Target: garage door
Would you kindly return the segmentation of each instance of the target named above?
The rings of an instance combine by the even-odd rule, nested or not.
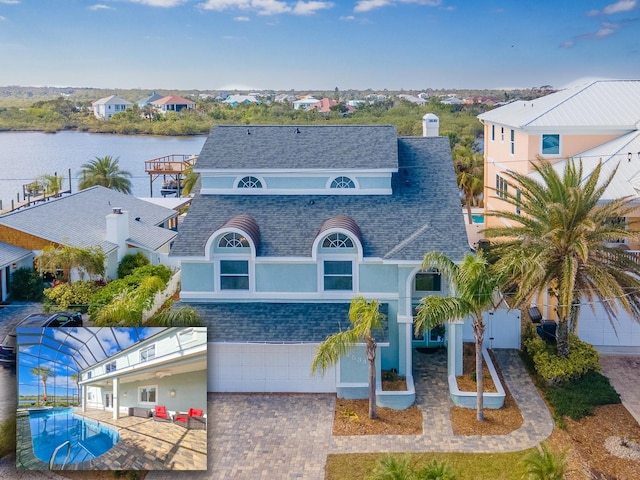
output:
[[[595,303],[595,313],[588,304],[581,307],[578,328],[579,337],[583,340],[595,346],[622,346],[626,347],[631,346],[640,346],[640,324],[636,322],[621,308],[619,307],[617,321],[614,322],[615,330],[611,325],[605,312],[600,303]]]
[[[335,369],[328,370],[324,376],[316,375],[312,376],[310,367],[318,345],[314,344],[264,344],[208,343],[208,392],[290,392],[323,393],[336,392]]]

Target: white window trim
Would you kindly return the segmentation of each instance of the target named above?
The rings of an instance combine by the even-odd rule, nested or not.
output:
[[[562,148],[562,135],[558,133],[544,133],[540,135],[540,146],[539,151],[541,156],[545,158],[557,157],[561,156]],[[543,151],[543,138],[545,135],[549,136],[553,135],[557,135],[558,137],[558,153],[556,154],[544,154]]]
[[[319,255],[318,250],[322,247],[322,243],[327,236],[333,233],[340,233],[344,234],[350,238],[354,244],[357,253],[356,257],[358,261],[363,262],[363,247],[358,238],[350,231],[343,228],[331,228],[322,232],[316,237],[312,246],[312,260],[318,262],[320,256],[326,257],[328,255],[334,255],[330,253],[328,254],[323,253]],[[339,255],[343,256],[348,254],[344,253]]]
[[[251,255],[247,254],[217,254],[216,257],[214,277],[215,275],[214,288],[215,292],[223,292],[232,296],[241,295],[255,292],[255,262]],[[235,290],[231,289],[221,289],[221,260],[236,260],[247,261],[248,265],[249,287],[248,289]]]
[[[318,278],[317,283],[319,292],[329,296],[342,296],[346,295],[350,296],[359,291],[358,258],[352,254],[325,254],[321,255],[318,255]],[[352,290],[324,290],[324,261],[350,261],[352,265]]]
[[[158,403],[159,393],[158,386],[157,384],[155,385],[147,385],[139,386],[137,389],[137,402],[142,405],[155,405]],[[155,395],[156,401],[154,402],[146,402],[141,400],[141,391],[144,389],[153,389],[151,388],[155,389]]]
[[[501,143],[505,143],[504,142],[505,134],[504,136],[505,131],[504,127],[501,127],[500,133],[501,137]]]
[[[510,147],[509,145],[510,151],[510,155],[513,156],[515,155],[515,138],[516,134],[515,129],[510,129],[510,134],[509,132],[510,138]]]
[[[253,174],[244,174],[246,175],[239,176],[234,180],[233,189],[239,189],[245,191],[258,190],[262,190],[267,189],[267,185],[264,177]],[[253,177],[259,180],[262,186],[261,187],[251,188],[239,187],[239,182],[243,180],[243,179],[248,177]]]
[[[216,252],[215,255],[212,250],[215,248],[221,248],[218,245],[221,238],[228,233],[237,233],[242,235],[249,241],[249,252],[240,254],[241,255],[245,255],[253,261],[255,261],[256,255],[256,247],[250,235],[243,231],[237,228],[228,228],[223,228],[213,233],[209,238],[205,246],[205,258],[207,262],[214,258],[218,258],[222,256],[225,258],[231,258],[231,255],[238,255],[237,251],[233,254],[220,253]],[[247,190],[253,190],[252,188]]]
[[[337,175],[330,177],[327,182],[325,188],[331,192],[340,191],[353,191],[361,189],[359,183],[357,179],[349,175],[341,174],[342,175]],[[354,184],[354,188],[331,188],[331,184],[338,178],[343,177],[350,179]]]
[[[491,142],[494,142],[495,140],[495,124],[493,124],[491,125],[491,129],[490,138]]]
[[[146,363],[150,361],[155,360],[157,357],[157,350],[156,343],[153,343],[142,348],[138,351],[138,355],[139,363]],[[154,357],[151,359],[142,360],[142,352],[150,350],[152,347],[154,350]]]

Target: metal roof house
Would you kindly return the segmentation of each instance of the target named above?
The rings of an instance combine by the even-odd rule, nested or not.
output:
[[[169,255],[180,259],[182,271],[181,299],[200,310],[207,324],[211,355],[209,389],[215,391],[276,392],[336,392],[343,397],[366,398],[367,370],[364,349],[357,349],[323,377],[311,376],[310,366],[318,345],[333,333],[349,327],[348,310],[351,299],[358,295],[381,301],[388,320],[385,330],[379,333],[379,369],[397,369],[412,388],[412,346],[442,345],[444,339],[436,334],[418,338],[413,336],[413,309],[423,295],[445,293],[448,287],[437,272],[420,272],[423,254],[436,249],[459,261],[469,249],[462,217],[448,139],[444,137],[398,137],[394,126],[294,126],[213,126],[195,168],[201,175],[201,185]],[[459,352],[453,344],[461,343],[461,324],[449,324],[452,364]],[[381,395],[378,403],[395,404]]]
[[[598,80],[583,84],[578,84],[533,100],[515,101],[477,116],[484,125],[485,213],[515,208],[500,199],[500,191],[510,188],[503,172],[509,170],[535,177],[533,165],[537,158],[543,158],[554,164],[554,168],[562,173],[569,158],[582,160],[586,180],[600,160],[604,166],[600,178],[605,179],[616,167],[617,173],[601,198],[602,203],[625,197],[633,199],[631,205],[638,207],[632,216],[624,219],[628,229],[637,229],[637,221],[640,216],[640,80]],[[614,330],[600,305],[594,305],[594,310],[587,308],[581,309],[578,334],[582,339],[600,348],[638,348],[640,344],[640,324],[621,311]],[[620,246],[640,258],[640,239],[628,239]],[[541,300],[547,305],[544,318],[553,318],[555,312],[546,299]],[[497,219],[485,215],[489,227]]]
[[[111,278],[117,278],[117,265],[125,254],[141,251],[154,263],[165,263],[171,243],[178,233],[171,229],[177,226],[177,212],[101,186],[95,186],[64,197],[38,204],[0,216],[0,240],[33,252],[38,255],[45,245],[61,246],[66,245],[81,248],[100,247],[107,256],[106,275]]]

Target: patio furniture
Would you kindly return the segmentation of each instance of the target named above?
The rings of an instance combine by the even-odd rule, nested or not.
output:
[[[153,418],[155,421],[164,422],[172,422],[172,419],[170,415],[167,411],[165,406],[155,406],[155,410],[153,413]]]
[[[174,420],[174,424],[175,423],[188,429],[199,429],[206,430],[206,417],[203,416],[203,410],[199,409],[190,408],[188,413],[176,413]]]
[[[557,323],[552,320],[544,320],[537,306],[533,306],[528,309],[529,316],[533,324],[534,323],[539,324],[536,328],[538,335],[544,340],[548,342],[556,342],[556,337]]]
[[[151,410],[147,408],[133,407],[129,407],[129,416],[132,416],[144,418],[149,418],[151,415]]]

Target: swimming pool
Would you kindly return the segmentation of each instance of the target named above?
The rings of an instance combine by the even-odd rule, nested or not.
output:
[[[54,408],[54,409],[30,411],[29,417],[34,454],[37,458],[48,464],[55,449],[66,441],[70,442],[70,455],[67,464],[72,464],[93,459],[111,449],[119,440],[119,434],[115,431],[96,422],[82,418],[74,414],[72,408]],[[54,464],[59,465],[64,463],[67,453],[67,448],[63,447],[58,451],[54,460]]]
[[[473,215],[472,216],[472,222],[475,224],[483,224],[484,222],[484,214],[475,214]]]

